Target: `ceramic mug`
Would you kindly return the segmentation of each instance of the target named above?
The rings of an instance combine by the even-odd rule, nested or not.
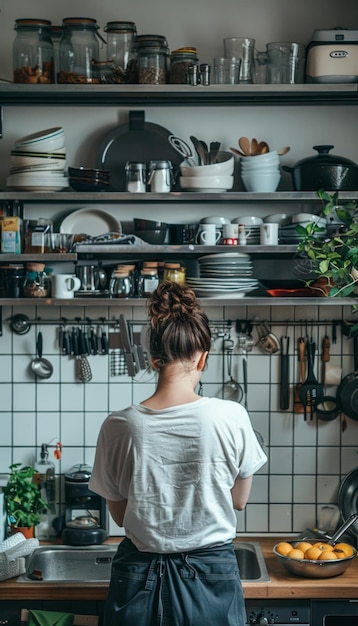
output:
[[[217,228],[216,224],[212,224],[200,224],[198,233],[196,237],[196,242],[201,245],[216,245],[221,236],[220,232]]]
[[[52,294],[54,298],[65,299],[74,297],[74,292],[81,288],[81,280],[77,277],[73,275],[69,274],[55,274],[52,278]]]
[[[238,231],[239,227],[238,224],[224,224],[223,227],[223,239],[222,241],[223,245],[237,245],[238,243]]]
[[[278,223],[264,223],[260,225],[260,241],[261,245],[278,245]]]

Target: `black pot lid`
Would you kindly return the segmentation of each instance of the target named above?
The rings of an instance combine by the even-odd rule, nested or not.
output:
[[[343,521],[345,521],[353,514],[358,512],[358,468],[355,468],[345,476],[339,488],[338,501],[339,507]],[[358,522],[355,522],[349,530],[357,536],[358,536]]]
[[[88,465],[84,464],[77,464],[72,467],[65,475],[65,479],[72,481],[87,481],[90,479],[92,472],[92,467]]]
[[[315,156],[307,157],[297,162],[294,167],[308,166],[315,165],[335,165],[352,166],[356,167],[358,165],[352,160],[341,156],[330,154],[328,153],[335,147],[332,145],[317,145],[312,148],[318,152]]]

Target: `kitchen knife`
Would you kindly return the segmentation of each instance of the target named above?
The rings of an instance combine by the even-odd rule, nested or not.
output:
[[[289,337],[285,336],[280,338],[281,349],[280,376],[280,410],[287,410],[289,407]]]

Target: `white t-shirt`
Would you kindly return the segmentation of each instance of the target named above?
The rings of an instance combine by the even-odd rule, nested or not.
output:
[[[178,552],[220,545],[232,540],[236,534],[236,520],[231,493],[236,477],[246,478],[251,476],[266,463],[267,458],[258,441],[247,413],[243,406],[235,402],[213,398],[203,397],[193,402],[160,410],[153,410],[139,404],[109,415],[102,425],[98,439],[94,466],[89,485],[90,489],[107,499],[115,501],[128,500],[124,521],[126,534],[139,550],[160,553]]]

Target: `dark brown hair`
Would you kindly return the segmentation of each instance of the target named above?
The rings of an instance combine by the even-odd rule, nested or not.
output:
[[[163,281],[151,295],[148,302],[150,349],[151,355],[160,365],[178,360],[189,360],[198,352],[210,351],[211,342],[211,333],[208,319],[198,302],[194,291],[185,285],[169,281]]]

